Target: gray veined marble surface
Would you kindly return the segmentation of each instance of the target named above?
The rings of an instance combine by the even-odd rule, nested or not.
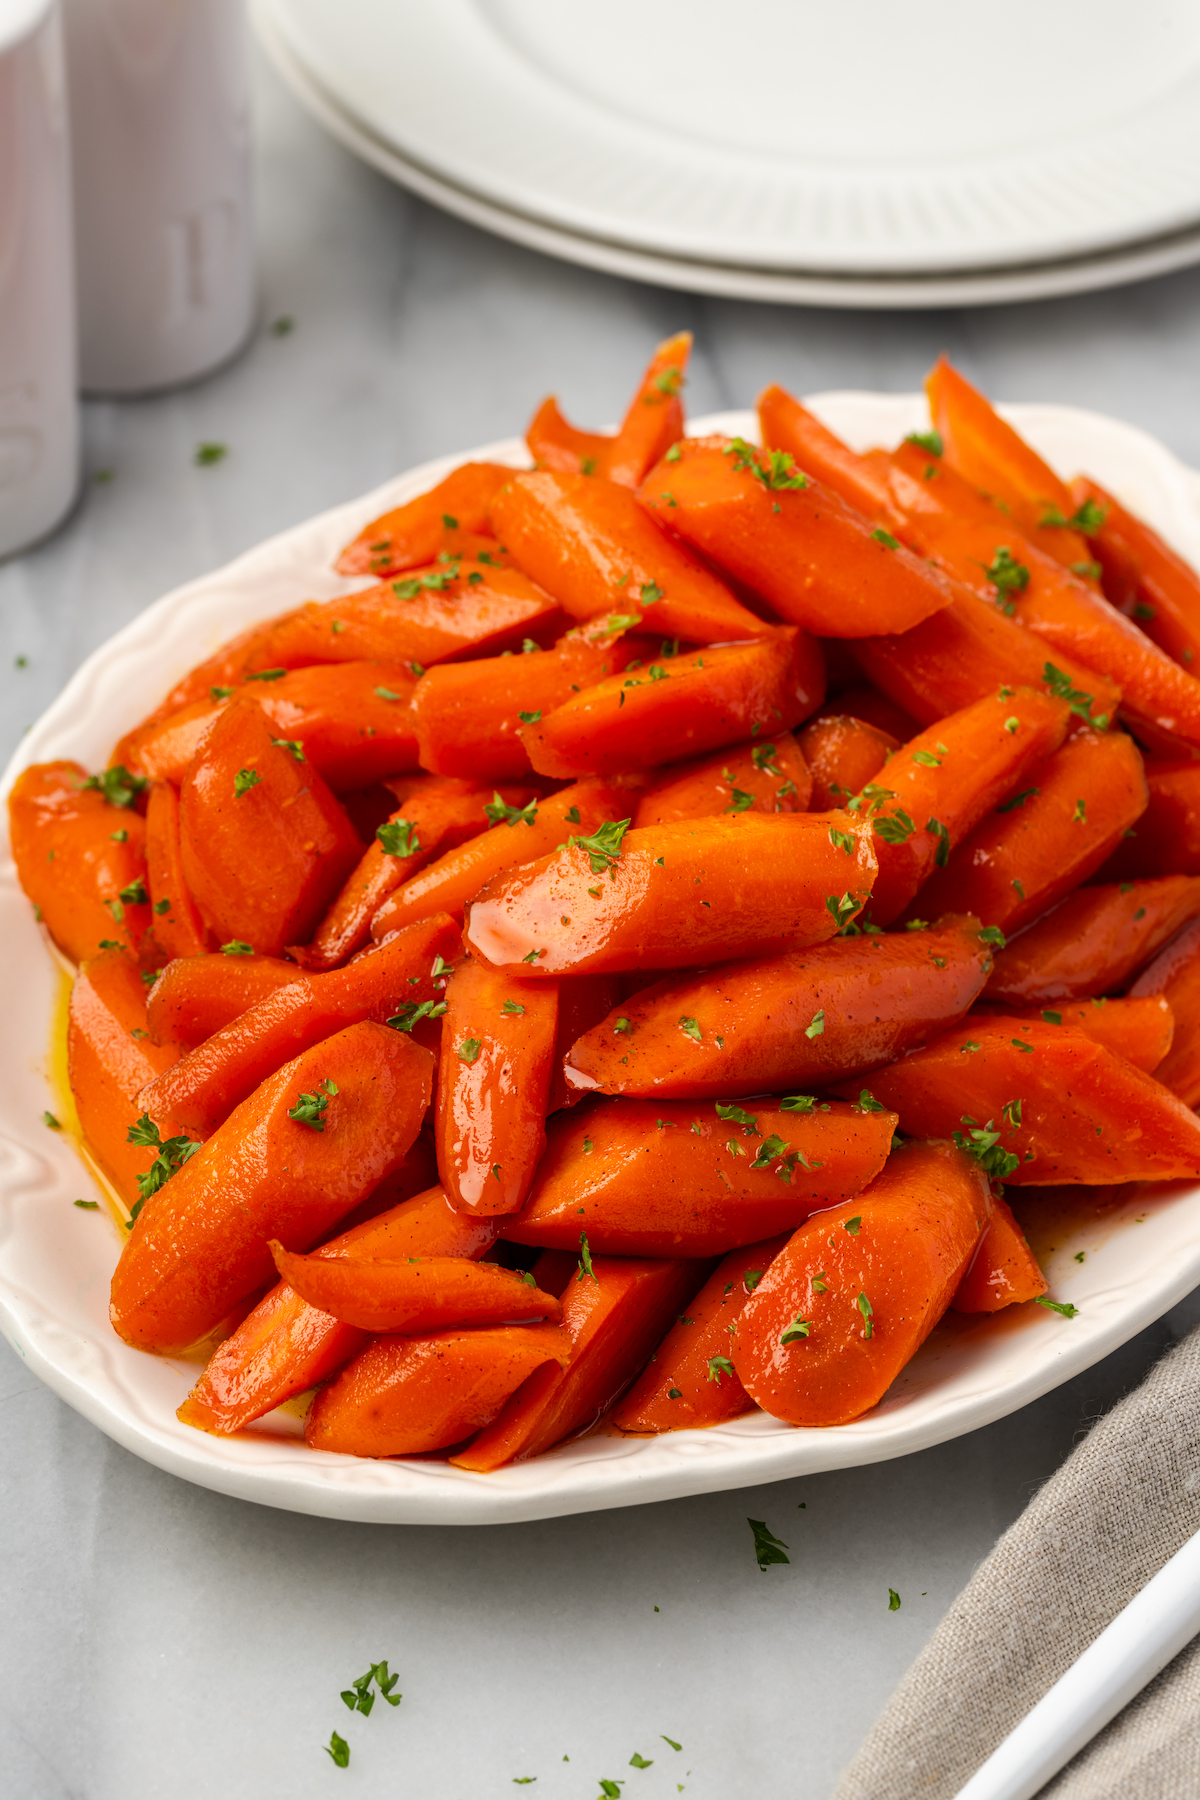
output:
[[[1102,1365],[1017,1415],[956,1442],[900,1461],[726,1495],[481,1531],[353,1526],[273,1512],[192,1488],[137,1461],[70,1411],[0,1345],[0,1795],[30,1800],[299,1800],[332,1794],[498,1800],[528,1776],[538,1800],[595,1800],[601,1777],[622,1781],[625,1800],[823,1798],[880,1705],[978,1561],[1084,1429],[1200,1314],[1196,1296]],[[5,755],[82,659],[152,599],[275,532],[422,459],[512,433],[552,389],[583,425],[615,417],[654,340],[685,324],[698,333],[689,403],[698,412],[747,403],[772,378],[802,392],[834,387],[912,389],[941,347],[996,396],[1073,402],[1134,420],[1200,467],[1200,270],[1091,297],[998,310],[896,315],[809,312],[679,296],[558,264],[488,237],[409,198],[327,141],[264,71],[259,94],[262,329],[241,359],[203,384],[170,396],[86,408],[88,478],[77,514],[50,544],[0,568],[0,731]],[[384,1656],[400,1673],[401,1707],[350,1717],[338,1691]],[[758,1572],[746,1515],[762,1518],[790,1547],[791,1564]],[[350,1767],[337,1770],[322,1750],[335,1728],[351,1743]],[[205,440],[229,446],[223,463],[196,468],[193,450]],[[285,337],[266,329],[281,314],[296,320]]]

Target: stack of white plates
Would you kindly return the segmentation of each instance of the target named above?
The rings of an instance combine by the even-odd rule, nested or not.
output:
[[[378,168],[443,208],[516,241],[609,272],[690,290],[745,298],[863,307],[961,306],[1102,288],[1200,261],[1200,9],[1195,0],[1161,0],[1132,14],[1123,0],[829,0],[354,0],[254,0],[259,34],[286,80],[329,131]]]

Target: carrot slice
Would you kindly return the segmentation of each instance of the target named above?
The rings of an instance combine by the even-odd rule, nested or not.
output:
[[[1141,757],[1132,740],[1123,733],[1097,733],[1087,730],[1077,733],[1043,763],[1028,772],[1028,784],[988,814],[952,853],[947,866],[933,873],[918,895],[921,910],[973,912],[986,924],[1013,934],[1048,911],[1071,890],[1094,874],[1145,808],[1147,792]]]
[[[1171,1050],[1156,1070],[1156,1077],[1190,1108],[1200,1104],[1200,921],[1194,921],[1160,953],[1134,984],[1129,993],[1134,997],[1159,995],[1166,999],[1171,1008],[1175,1023],[1175,1034]]]
[[[946,1311],[988,1221],[993,1203],[988,1182],[979,1165],[948,1143],[907,1144],[891,1156],[883,1173],[857,1199],[808,1221],[775,1258],[742,1311],[732,1357],[737,1373],[750,1396],[769,1413],[794,1425],[828,1426],[849,1422],[876,1405]]]
[[[298,971],[295,963],[285,959],[236,954],[212,953],[175,958],[160,972],[148,996],[148,1025],[155,1040],[190,1049],[209,1037],[270,994],[297,981]]]
[[[681,820],[749,811],[771,814],[808,811],[812,785],[806,762],[789,731],[690,761],[662,768],[637,800],[633,818],[636,827],[673,823]]]
[[[1022,1004],[1086,997],[1121,989],[1188,921],[1200,914],[1200,878],[1178,875],[1142,882],[1111,883],[1078,890],[998,954],[987,992],[987,999]]]
[[[183,1422],[220,1435],[234,1432],[335,1373],[365,1346],[367,1334],[306,1303],[286,1282],[280,1281],[215,1351],[199,1380],[177,1412]],[[492,1247],[498,1227],[456,1213],[441,1188],[435,1186],[348,1230],[313,1253],[315,1257],[371,1256],[479,1257]]]
[[[613,434],[583,431],[571,425],[562,413],[554,396],[542,402],[526,430],[525,440],[536,469],[548,469],[572,474],[595,475],[601,471],[614,442]]]
[[[188,957],[205,953],[211,940],[188,889],[183,875],[178,791],[170,782],[156,782],[150,787],[145,824],[146,881],[153,912],[152,937],[155,950],[168,958]]]
[[[308,763],[276,743],[272,727],[258,704],[242,699],[232,701],[219,716],[184,781],[180,797],[181,861],[185,882],[204,921],[221,941],[247,942],[260,953],[272,954],[309,936],[361,853],[361,842],[325,782]]]
[[[1104,872],[1110,877],[1149,877],[1173,874],[1200,875],[1200,762],[1146,757],[1144,765],[1149,801],[1135,828],[1123,836]]]
[[[619,773],[677,760],[681,752],[698,753],[793,727],[815,710],[824,696],[825,674],[820,649],[813,639],[794,628],[779,628],[749,643],[724,645],[650,664],[644,674],[612,674],[539,720],[524,725],[520,733],[534,768],[553,776]]]
[[[1009,1024],[972,1019],[871,1078],[878,1099],[899,1113],[902,1130],[918,1135],[948,1136],[961,1128],[999,1133],[995,1148],[1019,1160],[1002,1178],[1008,1183],[1037,1186],[1066,1182],[1089,1185],[1137,1180],[1167,1180],[1200,1175],[1200,1121],[1164,1084],[1081,1033],[1046,1023],[1023,1023],[1018,1032]]]
[[[833,492],[800,472],[787,454],[759,452],[737,440],[706,438],[683,442],[676,460],[661,463],[648,475],[638,497],[660,521],[762,598],[782,617],[823,636],[854,638],[910,628],[944,608],[955,597],[952,584]]]
[[[308,1250],[403,1160],[419,1128],[432,1091],[433,1065],[430,1054],[401,1034],[365,1021],[326,1039],[276,1071],[141,1209],[113,1276],[110,1318],[119,1335],[133,1347],[170,1355],[188,1348],[272,1277],[273,1267],[266,1240],[275,1237],[296,1250]]]
[[[497,494],[490,511],[494,527],[519,567],[578,620],[609,613],[630,615],[644,630],[703,644],[760,636],[771,628],[737,600],[727,585],[657,526],[627,487],[578,475],[541,471],[515,475]]]
[[[419,1338],[386,1336],[375,1339],[315,1400],[306,1425],[306,1442],[314,1449],[368,1457],[410,1456],[458,1443],[494,1418],[510,1395],[543,1363],[565,1363],[570,1351],[570,1340],[559,1325],[540,1324],[442,1332]]]
[[[977,918],[944,919],[932,930],[842,938],[811,948],[661,981],[626,1000],[570,1048],[567,1077],[581,1088],[635,1096],[714,1097],[820,1085],[884,1064],[960,1020],[983,988],[992,965],[990,946],[981,941]]]
[[[340,553],[334,565],[340,574],[381,576],[432,563],[440,551],[455,548],[450,536],[456,533],[488,533],[487,510],[494,492],[512,473],[506,465],[469,462],[458,467],[433,488],[370,522]]]
[[[1089,544],[1102,569],[1105,592],[1115,605],[1130,613],[1147,636],[1177,662],[1191,669],[1200,653],[1200,575],[1147,524],[1123,507],[1115,497],[1088,477],[1082,477],[1071,483],[1071,495],[1078,508],[1093,515],[1088,531]]]
[[[636,489],[648,471],[684,433],[684,419],[681,393],[692,345],[692,333],[683,331],[662,342],[657,348],[626,413],[601,470],[613,482]]]
[[[1083,1002],[1058,1001],[1054,1006],[1029,1012],[1006,1008],[1001,1015],[985,1007],[972,1016],[994,1029],[1002,1025],[1011,1028],[1019,1036],[1027,1023],[1044,1023],[1079,1032],[1115,1052],[1146,1073],[1154,1073],[1168,1053],[1174,1040],[1175,1022],[1171,1006],[1161,994],[1142,997],[1089,999]]]
[[[90,777],[78,762],[60,761],[30,766],[17,777],[9,796],[10,841],[20,883],[59,948],[73,961],[84,962],[109,945],[135,953],[151,919],[146,890],[145,822],[132,808],[137,790],[112,769],[106,777]],[[108,803],[107,792],[122,797],[120,806]]]
[[[476,1213],[512,1213],[524,1203],[545,1145],[545,1120],[553,1072],[558,1023],[558,983],[519,982],[468,959],[454,973],[447,986],[438,1083],[438,1126],[439,1172],[453,1203]]]
[[[811,412],[783,388],[772,384],[760,394],[757,406],[763,444],[769,449],[788,452],[802,472],[833,491],[867,518],[881,522],[894,533],[903,526],[904,518],[891,499],[886,469],[855,453]]]
[[[756,1410],[734,1370],[731,1358],[738,1322],[746,1303],[769,1265],[789,1241],[790,1234],[783,1234],[731,1252],[686,1307],[686,1314],[677,1319],[614,1414],[612,1423],[625,1432],[645,1434],[716,1425]]]
[[[584,1267],[563,1293],[563,1327],[571,1339],[571,1359],[561,1370],[551,1367],[538,1371],[515,1393],[497,1419],[468,1446],[450,1458],[456,1467],[483,1472],[538,1454],[571,1435],[587,1428],[608,1409],[630,1382],[679,1308],[687,1304],[707,1270],[694,1262],[618,1261],[600,1257],[591,1260],[590,1274]]]
[[[621,978],[611,975],[569,977],[558,983],[558,1027],[554,1053],[554,1064],[546,1113],[577,1104],[583,1097],[583,1091],[568,1080],[565,1066],[572,1045],[605,1018],[617,1003],[621,990]]]
[[[1011,1209],[1003,1198],[993,1195],[991,1216],[974,1255],[951,1300],[951,1310],[962,1313],[992,1313],[1009,1305],[1034,1299],[1048,1292],[1048,1284]]]
[[[890,1147],[895,1115],[798,1096],[796,1108],[758,1101],[750,1110],[676,1101],[613,1100],[550,1120],[547,1145],[527,1207],[505,1220],[504,1235],[512,1241],[565,1250],[578,1249],[582,1232],[593,1248],[612,1255],[708,1257],[797,1225],[809,1213],[859,1192],[880,1171]]]
[[[353,1254],[334,1259],[290,1253],[275,1239],[269,1246],[282,1279],[310,1305],[344,1323],[372,1332],[402,1332],[411,1336],[463,1325],[494,1325],[546,1318],[558,1323],[562,1311],[559,1301],[525,1280],[520,1272],[455,1256],[393,1259]]]
[[[143,1111],[135,1102],[140,1089],[175,1061],[178,1050],[156,1044],[148,1031],[145,989],[135,960],[123,951],[107,951],[84,965],[72,986],[68,1017],[67,1048],[69,1081],[84,1138],[128,1205],[139,1200],[137,1176],[146,1174],[157,1152],[128,1141],[128,1133]]]
[[[817,717],[806,726],[798,741],[800,752],[812,775],[811,807],[821,811],[844,805],[848,799],[859,792],[874,778],[892,753],[899,749],[899,742],[887,732],[857,717],[834,713]]]
[[[876,871],[869,823],[847,812],[766,816],[755,813],[692,820],[622,832],[620,827],[575,840],[559,851],[488,883],[467,906],[463,941],[478,959],[514,974],[548,975],[688,966],[707,960],[726,960],[825,940],[854,918],[870,894]]]

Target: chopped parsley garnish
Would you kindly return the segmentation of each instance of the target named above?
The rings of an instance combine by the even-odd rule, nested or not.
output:
[[[913,444],[930,455],[941,457],[944,453],[944,441],[941,434],[936,429],[932,429],[924,434],[915,432],[907,435],[905,441]]]
[[[669,1738],[662,1734],[660,1734],[665,1742],[674,1750],[678,1752],[682,1752],[682,1745]]]
[[[1018,1098],[1004,1104],[1002,1108],[1002,1115],[1011,1129],[1015,1129],[1020,1126],[1022,1119],[1022,1101]]]
[[[456,1048],[456,1054],[463,1063],[469,1066],[473,1065],[479,1058],[482,1048],[481,1040],[474,1038],[466,1038]]]
[[[872,822],[875,835],[891,845],[902,845],[914,834],[917,828],[910,815],[900,807],[892,813],[884,816],[876,816]]]
[[[1095,535],[1103,526],[1107,517],[1107,508],[1090,497],[1085,499],[1070,517],[1066,517],[1058,507],[1050,505],[1038,520],[1039,527],[1066,528],[1087,536]]]
[[[501,1010],[503,1014],[510,1015],[524,1015],[527,1008],[511,999],[506,999],[503,1004]]]
[[[234,793],[237,798],[243,797],[250,790],[261,783],[261,776],[251,768],[242,768],[236,773],[234,781]]]
[[[536,797],[530,800],[524,808],[511,807],[506,804],[498,791],[494,791],[492,802],[487,804],[484,809],[486,815],[493,825],[506,824],[511,828],[522,822],[531,827],[536,822],[538,806]]]
[[[810,1022],[809,1026],[805,1028],[805,1036],[810,1039],[823,1035],[825,1028],[825,1015],[823,1009],[819,1009]]]
[[[323,1132],[325,1128],[324,1114],[328,1105],[329,1097],[338,1093],[339,1089],[330,1078],[319,1085],[315,1093],[301,1092],[296,1106],[288,1111],[287,1116],[294,1121],[308,1126],[315,1131]]]
[[[1049,1010],[1043,1010],[1041,1014],[1042,1020],[1047,1023],[1057,1026],[1061,1026],[1063,1021],[1063,1016],[1060,1012]]]
[[[998,545],[995,550],[993,563],[985,568],[986,577],[1002,596],[1009,597],[1024,591],[1030,580],[1029,568],[1018,562],[1007,545]]]
[[[119,898],[124,904],[146,904],[149,897],[142,878],[137,878],[120,891]]]
[[[1071,823],[1086,822],[1086,804],[1084,799],[1080,798],[1076,801]]]
[[[171,901],[169,897],[164,898],[154,903],[153,911],[156,915],[161,916],[169,912],[171,907]]]
[[[693,1017],[681,1016],[678,1022],[680,1028],[687,1035],[697,1042],[702,1042],[702,1030],[697,1020]]]
[[[399,817],[377,827],[375,835],[385,855],[399,858],[412,856],[422,848],[416,834],[417,826],[414,822]]]
[[[282,678],[289,672],[284,668],[278,667],[264,670],[244,676],[245,681],[256,681],[273,682]]]
[[[1043,670],[1043,682],[1055,696],[1066,701],[1073,713],[1102,729],[1108,724],[1108,715],[1100,714],[1093,719],[1091,712],[1094,696],[1074,687],[1070,677],[1050,662],[1045,662]]]
[[[116,765],[99,774],[87,777],[81,785],[83,791],[100,791],[108,803],[120,809],[130,809],[148,784],[148,779],[132,775],[121,765]]]
[[[61,1123],[55,1115],[48,1111],[44,1111],[42,1117],[43,1123],[49,1128],[57,1131],[62,1129]]]
[[[222,953],[229,956],[255,955],[252,945],[243,941],[234,939],[222,944],[220,948]]]
[[[856,1236],[860,1234],[862,1225],[861,1215],[857,1215],[844,1222],[844,1229],[848,1234]]]
[[[742,438],[735,436],[723,452],[735,458],[733,466],[736,471],[747,470],[769,491],[802,490],[808,487],[808,478],[797,469],[793,458],[788,452],[779,450],[759,452]]]
[[[790,1559],[786,1553],[788,1546],[771,1532],[764,1522],[748,1518],[747,1521],[753,1533],[754,1551],[760,1571],[765,1571],[771,1564],[790,1564]]]
[[[1000,927],[991,926],[983,929],[977,934],[979,941],[1001,950],[1006,947],[1006,940],[1003,932]]]
[[[816,1096],[804,1095],[784,1096],[779,1102],[780,1111],[810,1114],[814,1112],[816,1105]]]
[[[285,738],[278,738],[272,737],[271,742],[273,746],[284,750],[290,753],[295,761],[301,763],[307,761],[302,743],[298,740],[289,740]]]
[[[233,688],[228,686],[212,685],[209,690],[211,699],[215,702],[219,702],[229,698],[233,692]]]
[[[599,1286],[598,1279],[594,1271],[590,1249],[586,1233],[581,1231],[579,1235],[580,1251],[576,1279],[581,1282],[588,1277]]]
[[[98,1210],[100,1205],[98,1201],[93,1200],[75,1199],[72,1204],[77,1208],[85,1210]]]
[[[939,754],[922,749],[917,750],[912,753],[912,760],[919,765],[929,767],[940,767],[949,750],[939,742],[936,747]]]
[[[229,453],[227,445],[217,442],[203,442],[197,445],[194,455],[194,461],[197,466],[205,467],[216,465],[225,459]]]
[[[1037,786],[1030,786],[996,808],[997,813],[1006,813],[1022,806],[1028,800],[1039,795],[1041,791]]]
[[[873,1336],[873,1308],[865,1291],[860,1291],[856,1304],[864,1322],[863,1337],[870,1340]]]
[[[1000,1142],[1000,1131],[993,1128],[993,1122],[990,1118],[985,1127],[979,1127],[968,1115],[963,1115],[962,1123],[968,1126],[968,1134],[954,1130],[952,1137],[958,1148],[975,1159],[987,1175],[1001,1182],[1019,1166],[1020,1157],[1004,1150]]]
[[[460,560],[454,559],[442,571],[394,581],[390,584],[397,597],[404,600],[416,599],[422,591],[441,592],[459,578]]]
[[[1069,1303],[1057,1302],[1046,1296],[1039,1296],[1035,1298],[1035,1303],[1055,1312],[1061,1316],[1069,1319],[1078,1316],[1079,1309]]]
[[[128,1128],[127,1141],[134,1145],[155,1149],[158,1154],[148,1170],[137,1175],[139,1198],[131,1208],[129,1224],[133,1223],[146,1200],[161,1189],[170,1178],[193,1156],[202,1148],[200,1143],[182,1135],[162,1140],[158,1126],[144,1112],[136,1123]]]
[[[739,813],[750,809],[754,806],[755,798],[753,794],[735,787],[731,789],[732,797],[731,804],[724,810],[728,812]]]
[[[826,896],[826,909],[835,921],[839,934],[847,935],[847,929],[859,907],[859,903],[851,893],[847,891],[839,898],[835,896]]]
[[[376,1695],[370,1692],[371,1684],[375,1683],[381,1697],[394,1707],[400,1704],[402,1695],[391,1693],[399,1678],[398,1673],[389,1674],[387,1660],[371,1665],[366,1674],[356,1679],[349,1689],[341,1691],[341,1699],[352,1712],[357,1711],[368,1717],[374,1705]]]
[[[935,856],[935,865],[940,868],[946,867],[948,862],[950,848],[948,828],[939,820],[935,817],[931,817],[926,823],[925,830],[927,834],[935,836],[938,840]]]
[[[350,1749],[348,1743],[335,1730],[331,1735],[330,1745],[324,1747],[336,1766],[340,1768],[348,1767],[350,1756]]]
[[[632,1030],[631,1022],[627,1016],[618,1016],[613,1028],[615,1033],[622,1034],[630,1034]]]
[[[420,1003],[411,1003],[404,1006],[394,1015],[385,1021],[389,1027],[402,1032],[411,1033],[418,1022],[424,1018],[435,1019],[442,1017],[448,1010],[448,1002],[427,1000]]]
[[[733,1378],[735,1373],[733,1364],[727,1356],[716,1355],[707,1360],[708,1379],[720,1387],[722,1374]]]
[[[785,1347],[794,1342],[806,1340],[809,1336],[814,1321],[797,1317],[785,1329],[780,1337],[780,1344]]]
[[[542,715],[542,710],[535,711],[522,711],[518,713],[518,717],[521,723],[527,725],[540,722]]]
[[[889,1593],[888,1607],[889,1611],[895,1611],[900,1609],[901,1603],[900,1597],[897,1591],[889,1587],[888,1593]]]
[[[840,848],[848,856],[852,855],[856,847],[856,839],[853,833],[842,832],[831,826],[829,830],[829,837],[832,844],[835,848]]]
[[[745,1129],[745,1135],[750,1136],[762,1135],[758,1132],[756,1115],[750,1113],[735,1103],[723,1103],[719,1101],[714,1103],[718,1119],[742,1125]]]
[[[876,527],[870,534],[872,539],[888,549],[894,551],[900,549],[900,543],[894,536],[881,527]]]
[[[654,1759],[644,1759],[636,1751],[630,1760],[630,1766],[640,1769],[651,1767]]]
[[[583,850],[587,854],[592,874],[601,874],[614,867],[620,856],[623,837],[633,821],[631,817],[619,821],[606,821],[590,836],[574,836],[568,839],[568,844]]]

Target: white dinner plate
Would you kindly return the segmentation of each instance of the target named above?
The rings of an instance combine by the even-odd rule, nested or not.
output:
[[[860,0],[838,9],[803,0],[658,0],[611,0],[603,7],[562,6],[561,0],[295,0],[257,0],[269,43],[365,137],[391,153],[399,179],[441,186],[441,203],[488,208],[494,228],[539,227],[565,239],[693,267],[692,287],[735,271],[798,278],[997,276],[1007,269],[1105,257],[1134,245],[1146,256],[1183,253],[1173,239],[1200,224],[1200,13],[1191,0],[1162,0],[1133,32],[1122,0],[1011,0],[1001,17],[988,0]]]
[[[291,1414],[275,1414],[258,1430],[226,1440],[179,1424],[174,1411],[198,1374],[196,1365],[139,1353],[118,1340],[107,1321],[108,1287],[120,1240],[106,1212],[80,1211],[71,1202],[98,1192],[67,1138],[42,1124],[42,1112],[66,1113],[53,1071],[53,1021],[62,996],[61,977],[19,888],[7,843],[0,858],[0,937],[6,1022],[0,1046],[0,1325],[15,1348],[55,1391],[122,1445],[159,1467],[220,1492],[301,1512],[363,1521],[470,1524],[531,1519],[737,1487],[898,1456],[956,1436],[1003,1416],[1093,1364],[1200,1284],[1200,1185],[1143,1192],[1103,1221],[1065,1234],[1046,1267],[1054,1294],[1080,1308],[1070,1322],[1034,1305],[940,1326],[876,1409],[853,1424],[823,1431],[791,1428],[760,1413],[715,1429],[636,1439],[593,1433],[536,1459],[483,1476],[433,1461],[370,1461],[307,1450]],[[65,756],[102,768],[112,745],[176,679],[233,633],[308,598],[330,599],[358,585],[330,573],[334,553],[372,517],[431,485],[463,457],[430,463],[262,544],[213,574],[163,597],[92,655],[23,740],[3,779],[4,792],[27,764]],[[1184,553],[1200,563],[1200,479],[1141,431],[1098,415],[1055,405],[1007,409],[1037,447],[1066,475],[1085,468],[1149,518]],[[810,402],[832,427],[861,449],[929,424],[922,397],[845,393]],[[753,414],[737,412],[694,421],[694,429],[754,434]],[[524,445],[514,438],[463,455],[527,464]]]

